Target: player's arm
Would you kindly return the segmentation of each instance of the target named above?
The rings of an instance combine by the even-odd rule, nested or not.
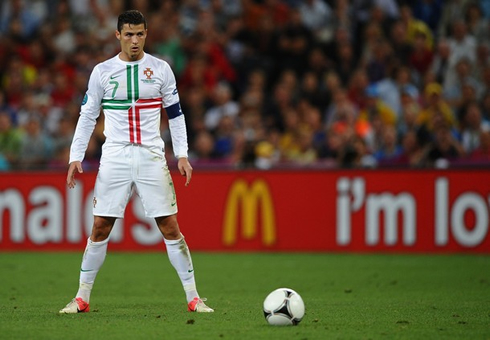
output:
[[[190,182],[192,175],[192,171],[193,169],[189,162],[187,157],[182,157],[178,159],[178,168],[181,175],[186,177],[186,181],[185,186],[188,186]]]
[[[171,135],[173,148],[175,157],[178,158],[178,168],[181,175],[186,177],[186,186],[189,184],[192,176],[192,168],[188,160],[188,150],[186,126],[184,116],[180,107],[180,103],[178,102],[166,108],[167,115],[169,119],[169,127]]]
[[[162,88],[163,102],[167,104],[164,105],[169,121],[169,126],[174,154],[178,161],[178,167],[180,174],[186,177],[186,186],[189,184],[192,176],[192,167],[188,160],[188,145],[185,118],[181,108],[174,75],[168,64],[165,64],[165,72],[166,78]]]
[[[80,114],[75,131],[70,150],[69,167],[67,177],[67,185],[72,189],[75,185],[75,172],[82,173],[83,169],[81,163],[83,161],[88,144],[96,124],[96,120],[100,114],[101,102],[103,95],[103,89],[100,83],[100,73],[97,67],[95,67],[90,77],[87,91],[82,102]]]
[[[77,171],[79,173],[83,173],[83,169],[80,161],[74,161],[69,164],[69,167],[66,182],[67,180],[67,184],[70,189],[75,187],[75,171]]]

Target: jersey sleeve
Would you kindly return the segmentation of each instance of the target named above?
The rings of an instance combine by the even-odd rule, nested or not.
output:
[[[169,65],[165,62],[164,67],[164,80],[161,91],[163,102],[163,107],[166,108],[169,119],[169,126],[174,154],[176,158],[188,157],[188,147],[186,127],[185,118],[180,106],[180,102],[174,74]]]
[[[101,103],[104,92],[103,88],[101,85],[100,69],[96,66],[89,77],[88,89],[83,99],[81,107],[80,114],[70,149],[70,156],[69,163],[76,161],[83,161],[88,144],[96,124],[96,119],[100,116]]]

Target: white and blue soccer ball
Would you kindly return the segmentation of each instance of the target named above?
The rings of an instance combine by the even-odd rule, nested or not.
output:
[[[280,326],[285,325],[297,325],[303,319],[305,312],[305,306],[303,300],[299,294],[290,288],[280,288],[271,292],[265,299],[263,305],[263,310],[265,318],[270,325]]]

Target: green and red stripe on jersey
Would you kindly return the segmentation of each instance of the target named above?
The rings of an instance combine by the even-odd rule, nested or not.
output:
[[[129,141],[132,143],[136,143],[141,144],[141,110],[146,109],[161,109],[162,103],[162,98],[153,98],[143,99],[139,98],[138,64],[134,65],[126,65],[127,87],[127,99],[102,99],[102,108],[105,109],[126,111],[128,115],[128,127]]]

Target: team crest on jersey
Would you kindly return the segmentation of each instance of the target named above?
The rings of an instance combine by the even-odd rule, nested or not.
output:
[[[146,68],[143,72],[147,78],[147,79],[151,79],[152,74],[153,76],[153,70],[152,72],[151,68]]]
[[[153,83],[157,80],[152,79],[153,74],[154,74],[151,68],[147,67],[143,72],[146,77],[146,79],[141,79],[143,82],[148,83]]]

